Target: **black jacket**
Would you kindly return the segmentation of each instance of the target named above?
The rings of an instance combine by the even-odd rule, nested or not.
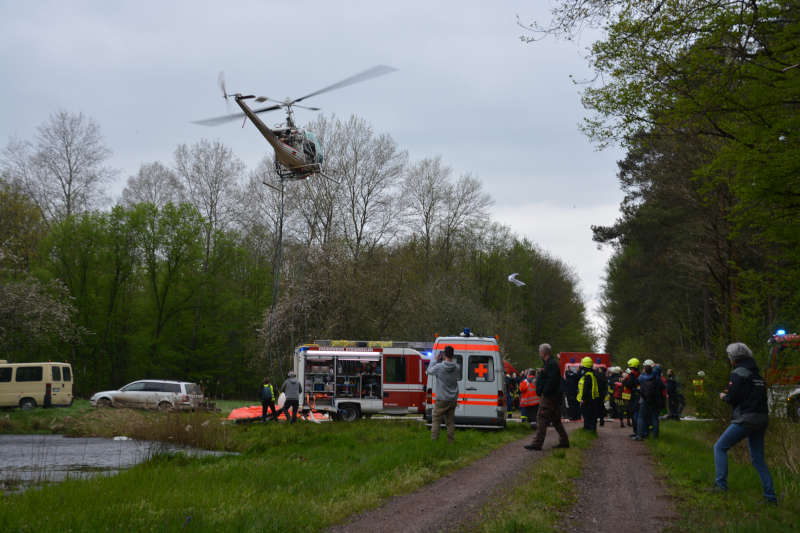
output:
[[[727,392],[724,398],[725,401],[733,406],[733,410],[731,422],[753,428],[762,428],[768,425],[768,409],[766,385],[764,380],[759,374],[759,370],[753,358],[747,358],[737,362],[733,371],[730,375]]]
[[[609,385],[607,377],[604,371],[600,370],[595,372],[598,384],[599,394],[599,401],[603,402],[609,393]]]
[[[537,376],[536,381],[536,387],[537,395],[541,397],[557,397],[561,392],[561,379],[559,366],[553,355],[546,361],[542,370]]]
[[[666,379],[666,386],[667,394],[670,396],[676,395],[678,391],[678,384],[674,377],[671,377]]]

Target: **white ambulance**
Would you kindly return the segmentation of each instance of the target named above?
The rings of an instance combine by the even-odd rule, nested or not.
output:
[[[471,427],[504,428],[506,424],[506,395],[503,363],[496,338],[474,336],[466,327],[459,336],[445,337],[437,337],[433,346],[431,364],[435,363],[436,355],[448,345],[453,347],[455,360],[461,371],[458,401],[455,414],[455,422],[458,427]],[[435,376],[427,376],[425,420],[431,423],[433,406],[435,400]]]

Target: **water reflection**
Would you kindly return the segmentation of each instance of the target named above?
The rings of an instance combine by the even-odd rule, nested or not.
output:
[[[194,456],[209,455],[219,455],[223,453],[177,446],[151,441],[139,441],[127,439],[85,438],[68,438],[61,435],[0,435],[0,490],[15,491],[23,490],[29,486],[49,482],[57,482],[66,479],[87,478],[99,475],[111,475],[142,462],[156,453],[164,453],[179,452]]]

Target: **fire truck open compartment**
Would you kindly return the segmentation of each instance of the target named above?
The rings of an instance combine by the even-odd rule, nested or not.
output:
[[[338,419],[347,421],[377,413],[396,415],[421,412],[424,401],[424,366],[422,353],[410,348],[347,346],[329,346],[307,345],[298,348],[295,353],[295,369],[305,388],[300,408],[329,412]]]

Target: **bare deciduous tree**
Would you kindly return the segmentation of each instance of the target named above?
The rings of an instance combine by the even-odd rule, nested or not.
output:
[[[159,162],[155,162],[147,164],[142,164],[137,174],[128,178],[127,185],[122,193],[121,203],[129,207],[139,203],[151,203],[160,209],[167,203],[171,202],[176,204],[180,202],[184,193],[184,189],[175,172],[171,170]]]
[[[334,135],[339,138],[337,143],[338,153],[331,154],[336,161],[335,170],[343,185],[343,194],[340,212],[343,235],[353,258],[357,261],[364,252],[370,252],[376,246],[385,242],[399,227],[393,200],[407,157],[405,152],[399,150],[394,140],[386,134],[375,136],[368,124],[362,119],[353,116],[345,123],[337,121]]]
[[[488,222],[489,216],[487,209],[492,203],[491,197],[487,193],[483,192],[481,183],[475,178],[467,174],[462,176],[456,183],[447,184],[442,204],[443,210],[440,221],[439,234],[441,241],[445,265],[449,265],[452,258],[452,248],[456,237],[459,233],[472,227],[478,227]]]
[[[224,229],[232,213],[231,201],[234,197],[238,181],[244,169],[244,164],[234,156],[232,150],[218,141],[211,142],[204,139],[189,147],[185,144],[178,146],[175,152],[176,171],[186,192],[186,200],[197,208],[205,220],[205,256],[204,269],[208,269],[208,262],[213,246],[213,236],[218,229]]]
[[[424,259],[427,266],[431,256],[431,249],[443,212],[443,206],[452,169],[442,164],[441,157],[435,158],[427,158],[410,165],[407,171],[403,185],[403,198],[407,208],[405,219],[406,223],[412,234],[420,236],[423,242],[425,253]]]
[[[39,126],[35,142],[11,140],[4,151],[1,162],[3,170],[14,181],[22,184],[26,191],[36,202],[46,220],[57,220],[96,206],[103,200],[103,184],[116,174],[111,168],[103,165],[112,152],[104,144],[99,127],[94,121],[80,113],[76,115],[62,110],[50,116],[48,121]]]

